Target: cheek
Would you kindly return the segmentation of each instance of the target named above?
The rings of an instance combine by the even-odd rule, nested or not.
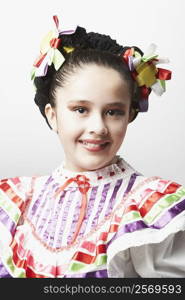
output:
[[[70,128],[72,124],[72,122],[70,122],[70,119],[67,113],[64,112],[64,113],[59,114],[58,117],[57,121],[59,130],[63,132],[65,132],[69,130],[70,130]]]
[[[123,141],[126,134],[127,128],[127,122],[124,122],[122,119],[122,122],[119,122],[115,124],[114,128],[112,128],[112,130],[111,134],[115,143],[119,145],[122,144]]]
[[[122,142],[125,136],[126,132],[126,130],[121,130],[123,131],[120,131],[115,134],[114,133],[114,138],[115,142],[119,143]]]
[[[128,123],[126,120],[120,120],[120,122],[116,122],[118,121],[112,123],[111,126],[111,131],[113,135],[114,133],[117,137],[117,135],[120,136],[124,135],[126,131]]]
[[[80,126],[70,118],[66,115],[62,117],[61,117],[58,123],[58,131],[60,136],[60,140],[63,142],[67,141],[68,140],[74,140],[80,135],[81,131]]]

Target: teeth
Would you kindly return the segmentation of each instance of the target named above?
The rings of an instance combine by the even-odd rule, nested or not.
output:
[[[102,144],[95,144],[84,142],[83,143],[83,144],[88,146],[89,147],[93,148],[95,147],[99,148],[98,147],[103,145],[106,143]]]
[[[94,144],[85,142],[82,144],[84,144],[91,147],[91,146],[94,147],[99,147],[101,145],[99,144]]]

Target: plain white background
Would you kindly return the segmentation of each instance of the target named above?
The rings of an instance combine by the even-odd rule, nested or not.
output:
[[[0,114],[0,178],[16,176],[26,176],[47,174],[60,164],[64,157],[64,153],[56,135],[49,129],[34,102],[34,89],[30,79],[30,72],[33,62],[38,55],[41,38],[53,27],[52,15],[57,14],[65,25],[74,24],[80,25],[91,31],[107,34],[116,39],[118,43],[131,46],[136,45],[145,50],[153,42],[158,45],[157,52],[160,56],[170,58],[170,64],[160,66],[172,70],[173,74],[172,80],[167,83],[167,91],[161,98],[152,93],[150,98],[149,111],[145,113],[141,113],[137,119],[129,125],[126,137],[119,154],[138,170],[147,176],[157,175],[167,179],[171,179],[183,184],[185,183],[184,171],[185,163],[185,99],[184,95],[185,51],[184,31],[185,25],[185,0],[172,1],[168,0],[134,0],[130,1],[118,0],[111,1],[105,0],[80,0],[60,1],[56,0],[48,1],[20,1],[0,1],[0,101],[1,105]]]

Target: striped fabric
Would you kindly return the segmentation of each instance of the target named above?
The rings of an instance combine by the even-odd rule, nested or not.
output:
[[[51,176],[42,176],[34,178],[24,177],[2,180],[0,184],[0,277],[35,277],[39,278],[56,277],[110,277],[109,262],[118,252],[129,248],[130,240],[134,242],[132,237],[137,232],[146,236],[145,232],[150,230],[159,232],[172,225],[176,228],[176,222],[185,212],[185,189],[176,183],[156,177],[150,178],[145,178],[137,172],[120,157],[117,163],[95,171],[82,173],[89,179],[90,187],[87,193],[87,204],[84,218],[78,233],[77,239],[72,243],[72,239],[80,216],[82,200],[82,194],[74,180],[55,198],[56,192],[69,178],[75,178],[79,173],[66,170],[63,164],[53,172]],[[124,243],[118,242],[125,238]]]

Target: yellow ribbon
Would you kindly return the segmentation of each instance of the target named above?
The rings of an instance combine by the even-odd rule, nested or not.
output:
[[[148,88],[152,86],[157,80],[156,76],[157,72],[157,70],[156,66],[152,63],[142,62],[136,68],[136,70],[138,74],[136,77],[137,82],[139,86],[144,86],[144,85]]]

